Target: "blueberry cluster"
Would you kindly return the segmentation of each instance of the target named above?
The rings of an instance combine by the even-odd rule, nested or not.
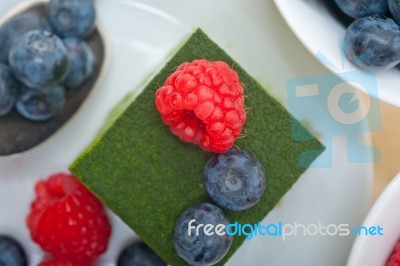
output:
[[[392,68],[400,63],[400,0],[335,0],[340,9],[349,16],[355,19],[353,23],[347,28],[344,40],[344,48],[346,56],[351,62],[360,67],[366,69],[376,71],[384,70]]]
[[[55,117],[63,106],[66,100],[65,94],[67,89],[77,88],[85,82],[94,72],[95,56],[90,47],[85,43],[84,38],[88,37],[95,27],[95,21],[96,15],[93,0],[50,0],[46,8],[48,15],[44,18],[30,14],[22,14],[11,19],[0,28],[0,116],[8,115],[14,107],[21,116],[32,121],[44,121]]]
[[[239,151],[235,149],[231,149],[225,153],[214,155],[205,165],[203,177],[204,185],[209,196],[217,205],[225,209],[233,211],[241,211],[252,207],[259,201],[265,190],[266,186],[266,177],[264,168],[260,162],[256,157],[245,151]],[[216,234],[208,235],[202,230],[189,235],[188,230],[189,222],[193,226],[209,224],[215,227],[221,224],[227,226],[229,221],[222,209],[212,204],[207,203],[203,203],[187,209],[179,218],[176,224],[174,236],[174,245],[178,255],[191,265],[203,265],[201,266],[213,265],[220,261],[227,253],[232,242],[232,236],[227,234],[219,235]]]

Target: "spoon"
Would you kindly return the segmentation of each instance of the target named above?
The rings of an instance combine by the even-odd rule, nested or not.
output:
[[[36,122],[30,121],[22,117],[14,110],[9,114],[0,118],[0,156],[12,155],[26,151],[35,147],[49,139],[53,134],[62,128],[79,109],[88,97],[99,85],[101,80],[105,74],[109,59],[108,47],[103,33],[98,24],[93,33],[85,40],[92,50],[96,58],[93,75],[78,88],[66,89],[66,101],[64,106],[54,118],[44,122]],[[30,14],[38,16],[42,18],[46,18],[46,6],[48,2],[47,0],[23,2],[9,12],[1,19],[0,26],[7,22],[12,17],[23,14]]]

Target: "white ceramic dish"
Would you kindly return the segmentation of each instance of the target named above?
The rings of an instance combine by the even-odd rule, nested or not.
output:
[[[344,37],[345,32],[345,28],[327,9],[325,4],[321,2],[329,0],[296,0],[292,1],[274,0],[275,3],[284,19],[297,37],[311,53],[315,56],[319,53],[325,56],[329,61],[322,60],[321,62],[331,71],[339,76],[345,73],[357,69],[344,57],[340,44]],[[400,91],[397,86],[400,82],[400,71],[396,68],[391,70],[377,73],[378,89],[378,93],[370,93],[384,101],[392,104],[396,106],[400,106]]]
[[[383,236],[359,236],[357,237],[348,260],[348,266],[356,266],[360,265],[371,266],[384,266],[393,250],[394,246],[400,238],[400,212],[397,210],[400,202],[400,174],[398,174],[385,189],[371,209],[363,224],[367,226],[381,226],[383,229]]]
[[[43,256],[39,248],[30,241],[24,219],[29,209],[29,204],[33,197],[33,187],[37,180],[59,171],[66,171],[70,163],[91,141],[101,127],[109,111],[129,92],[139,93],[142,82],[160,68],[172,50],[197,26],[201,27],[259,81],[270,88],[270,92],[287,106],[286,81],[290,78],[321,73],[320,64],[309,55],[291,34],[271,1],[254,0],[250,6],[247,0],[219,0],[186,1],[174,0],[167,1],[149,0],[132,1],[128,0],[96,0],[99,19],[105,30],[111,43],[112,57],[109,70],[103,83],[78,114],[66,126],[43,145],[22,155],[0,160],[0,233],[10,233],[19,239],[30,255],[31,266],[35,265]],[[279,206],[266,217],[267,221],[273,222],[280,221],[290,223],[347,223],[353,226],[360,225],[368,209],[371,192],[372,171],[369,164],[349,164],[343,156],[348,148],[344,137],[331,138],[328,133],[333,130],[347,131],[336,124],[327,124],[312,111],[326,106],[324,102],[315,101],[307,107],[307,112],[293,114],[300,119],[308,121],[311,128],[320,134],[324,144],[334,146],[332,153],[333,163],[331,168],[322,169],[310,168],[286,195]],[[247,242],[229,261],[228,265],[330,265],[335,266],[345,264],[354,237],[309,237],[297,236],[284,241],[274,238],[258,238]],[[99,262],[101,266],[115,265],[116,257],[124,245],[136,237],[134,233],[116,217],[112,215],[113,233],[109,249]],[[4,0],[0,5],[0,15],[18,3],[14,0]],[[362,135],[360,141],[366,144],[370,143],[368,135]],[[363,122],[358,129],[364,133],[369,125]],[[366,153],[368,159],[373,155]]]

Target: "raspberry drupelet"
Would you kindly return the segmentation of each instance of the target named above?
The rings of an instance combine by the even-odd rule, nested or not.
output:
[[[244,101],[244,90],[237,73],[224,62],[220,61],[211,62],[203,59],[181,64],[177,69],[166,81],[164,85],[157,90],[155,103],[164,123],[169,126],[172,133],[180,137],[180,139],[186,142],[197,144],[204,150],[219,153],[227,152],[233,145],[235,140],[240,136],[243,126],[246,121],[246,115]]]

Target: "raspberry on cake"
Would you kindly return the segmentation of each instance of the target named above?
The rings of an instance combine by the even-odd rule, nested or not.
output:
[[[232,147],[235,141],[241,134],[242,128],[246,121],[246,114],[244,106],[244,90],[239,78],[238,74],[223,61],[217,61],[213,62],[202,59],[191,62],[182,63],[172,75],[166,80],[164,85],[157,90],[155,104],[162,117],[163,122],[170,127],[172,133],[180,137],[180,139],[186,142],[198,144],[202,149],[219,153],[223,153]]]
[[[60,259],[66,259],[75,261],[77,266],[79,262],[94,261],[106,250],[111,231],[111,227],[107,216],[105,213],[102,203],[72,175],[62,173],[51,176],[46,180],[40,181],[36,184],[35,190],[36,196],[35,200],[31,203],[31,210],[27,218],[27,224],[31,234],[32,239],[44,250],[50,253]]]

